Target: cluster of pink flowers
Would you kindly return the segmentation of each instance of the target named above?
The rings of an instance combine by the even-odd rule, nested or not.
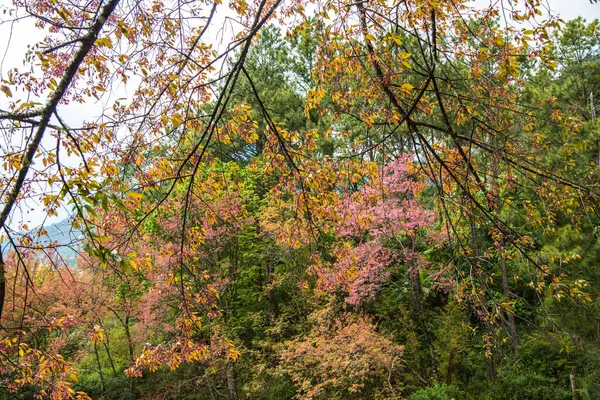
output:
[[[401,156],[384,167],[378,180],[371,182],[360,190],[342,198],[338,207],[339,220],[336,225],[336,232],[343,242],[334,255],[337,259],[328,267],[322,264],[317,267],[320,290],[347,292],[346,303],[356,306],[373,298],[383,284],[388,281],[392,265],[401,262],[425,265],[426,261],[407,242],[413,243],[417,237],[433,226],[435,219],[435,212],[423,208],[418,202],[416,197],[421,186],[411,175],[411,163],[408,156]],[[410,274],[418,269],[411,267]]]
[[[338,259],[331,268],[319,268],[319,285],[321,290],[333,291],[341,289],[349,293],[345,301],[352,305],[358,305],[373,298],[382,284],[389,279],[389,268],[397,258],[391,250],[384,247],[377,241],[369,241],[353,247],[342,247],[336,255]]]

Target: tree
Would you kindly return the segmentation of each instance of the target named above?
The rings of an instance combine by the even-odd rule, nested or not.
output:
[[[597,164],[585,145],[598,139],[594,120],[597,23],[572,22],[552,43],[550,32],[561,24],[551,14],[541,23],[534,22],[543,10],[540,0],[512,1],[510,10],[501,2],[476,11],[465,0],[319,3],[314,16],[305,11],[314,3],[269,1],[219,3],[143,2],[53,2],[18,0],[8,13],[12,21],[31,20],[48,35],[26,54],[31,71],[11,69],[0,84],[8,103],[0,113],[0,127],[5,135],[1,227],[14,254],[0,259],[0,313],[8,362],[2,365],[8,386],[58,397],[76,397],[71,362],[93,370],[88,392],[108,395],[111,375],[119,376],[128,362],[129,393],[206,397],[224,391],[231,400],[250,394],[254,398],[373,396],[389,398],[433,392],[494,397],[501,392],[561,397],[564,388],[575,397],[594,373],[576,369],[575,360],[584,360],[594,330],[568,317],[576,309],[596,319],[597,303],[588,286],[597,284],[595,244],[585,256],[578,254],[597,226]],[[39,247],[10,222],[30,198],[41,200],[49,216],[68,206],[75,215],[71,226],[86,235],[84,253],[75,269],[57,262],[47,247]],[[517,380],[519,349],[554,348],[559,342],[565,357],[552,353],[553,369],[537,368],[529,380]],[[72,346],[85,354],[68,358],[43,340],[58,342],[65,327],[59,324],[46,336],[44,315],[75,314]],[[66,116],[71,104],[95,100],[107,105],[96,120],[70,127]],[[239,22],[222,47],[210,35],[225,9]],[[52,372],[37,371],[43,351],[60,361]],[[536,338],[531,325],[552,335],[547,343]],[[121,99],[119,84],[134,92]],[[545,393],[532,381],[558,389]],[[72,294],[61,280],[82,289]],[[267,24],[278,17],[282,31]],[[280,388],[256,383],[274,380]],[[347,347],[361,356],[350,360]],[[41,181],[49,191],[35,191]],[[22,91],[35,98],[20,99]]]

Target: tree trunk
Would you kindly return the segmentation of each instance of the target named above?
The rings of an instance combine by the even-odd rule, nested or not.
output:
[[[93,346],[99,374],[101,383],[101,393],[104,394],[105,392],[105,382],[99,357],[99,355],[96,342],[95,344],[94,342]]]
[[[578,392],[577,391],[576,380],[575,371],[575,367],[571,367],[569,376],[572,393],[572,399],[575,400],[580,400],[580,397]]]
[[[495,369],[495,365],[493,353],[490,355],[489,362],[489,378],[490,382],[494,382],[496,373]]]
[[[446,385],[450,385],[452,380],[452,376],[454,367],[454,351],[451,351],[449,355],[448,364],[446,375],[446,382],[445,380]]]
[[[422,289],[420,279],[420,272],[418,266],[411,266],[409,270],[409,274],[411,286],[411,290],[413,299],[413,316],[416,321],[420,321],[422,318],[423,307],[422,304]]]
[[[124,328],[127,341],[128,348],[130,361],[133,364],[135,360],[134,353],[134,349],[133,342],[130,331],[129,326],[129,316],[127,315],[124,322]],[[134,395],[135,392],[134,381],[133,377],[129,377],[129,389],[131,394]]]
[[[508,274],[507,261],[504,255],[504,251],[505,237],[503,231],[498,234],[500,235],[498,243],[498,252],[501,263],[502,286],[505,299],[510,301],[512,298],[509,288]],[[507,312],[508,328],[508,333],[510,337],[511,347],[514,352],[516,350],[518,343],[518,334],[516,326],[514,310],[511,310],[511,312]],[[495,186],[498,179],[499,171],[498,159],[493,156],[492,163],[492,172],[494,181],[492,182]],[[500,215],[503,205],[502,199],[498,194],[495,206],[497,215]]]
[[[4,306],[6,286],[5,265],[2,254],[2,248],[0,248],[0,325],[1,327],[2,319],[2,314]]]
[[[129,319],[130,319],[129,315],[125,315],[124,321],[120,316],[113,308],[109,308],[113,313],[119,321],[123,327],[126,336],[129,354],[129,359],[132,365],[135,361],[134,352],[134,346],[129,327]],[[131,377],[129,377],[129,389],[132,396],[135,396],[134,387],[134,379]]]
[[[426,321],[423,314],[422,287],[420,279],[420,272],[418,264],[409,266],[409,278],[411,286],[412,298],[412,306],[413,318],[416,324],[416,330],[422,334],[424,334],[427,340],[427,345],[430,356],[430,364],[432,375],[437,379],[437,368],[435,360],[435,356],[433,350],[433,344],[434,340],[432,332],[428,328]]]
[[[134,360],[134,349],[133,342],[130,331],[129,326],[129,316],[126,316],[125,319],[124,324],[124,328],[128,346],[129,356],[131,362],[135,361]]]
[[[226,375],[228,391],[229,396],[229,400],[238,400],[236,379],[235,376],[234,361],[228,359],[226,366]]]
[[[103,344],[112,370],[115,377],[117,376],[117,372],[109,349],[109,337],[107,332],[105,330],[105,341],[103,341]]]
[[[504,297],[509,300],[513,299],[512,298],[509,288],[507,262],[506,258],[504,256],[504,236],[501,232],[500,236],[499,247],[499,253],[501,260],[502,285]],[[518,342],[518,333],[517,331],[514,310],[509,311],[511,312],[507,312],[508,327],[511,345],[514,352],[517,348]]]
[[[481,275],[480,254],[477,237],[477,227],[472,209],[469,215],[469,221],[471,233],[471,245],[476,259],[475,268],[476,279],[479,285],[482,295],[486,294],[482,273]],[[486,335],[491,338],[493,333],[491,325],[487,315],[487,311],[485,301],[481,300],[479,306],[482,312],[485,314],[483,324]],[[490,382],[494,382],[496,373],[493,354],[490,348],[489,365],[489,378]]]

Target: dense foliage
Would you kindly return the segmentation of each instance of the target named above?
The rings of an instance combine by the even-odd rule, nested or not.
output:
[[[478,10],[459,0],[379,2],[203,2],[49,1],[17,0],[4,10],[9,22],[33,21],[46,38],[27,52],[29,72],[15,68],[2,75],[0,113],[2,175],[0,279],[0,398],[87,399],[591,399],[600,398],[600,186],[600,134],[595,96],[600,97],[600,24],[579,19],[564,23],[546,14],[539,0],[507,1]],[[50,217],[69,209],[73,242],[56,241],[43,224],[33,230],[18,220],[34,200]],[[99,118],[71,127],[65,115],[98,98]],[[214,16],[228,10],[220,36],[206,37],[219,29]],[[223,48],[228,20],[240,23]]]

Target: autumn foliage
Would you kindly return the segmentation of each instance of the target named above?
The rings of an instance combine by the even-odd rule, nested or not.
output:
[[[600,397],[598,299],[600,144],[595,101],[600,89],[600,29],[597,21],[562,21],[540,0],[513,0],[477,6],[466,0],[340,1],[89,1],[16,0],[1,6],[0,30],[9,25],[38,32],[41,39],[0,70],[0,230],[0,398],[79,399],[405,399],[582,399]]]

